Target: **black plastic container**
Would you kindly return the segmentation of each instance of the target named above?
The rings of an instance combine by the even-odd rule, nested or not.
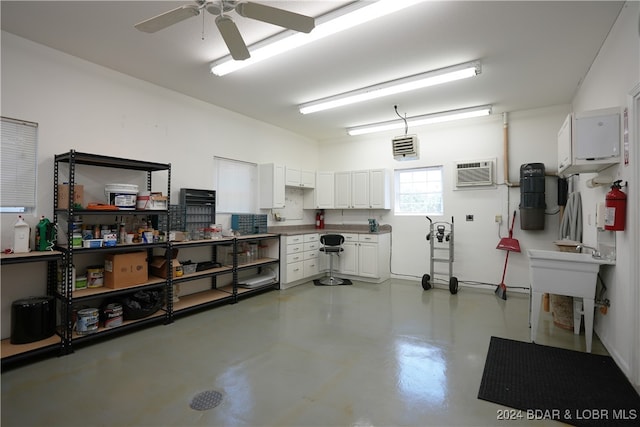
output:
[[[56,324],[56,314],[55,301],[53,296],[38,296],[17,300],[12,303],[11,320],[11,335],[10,342],[13,344],[23,344],[38,341],[54,335]]]

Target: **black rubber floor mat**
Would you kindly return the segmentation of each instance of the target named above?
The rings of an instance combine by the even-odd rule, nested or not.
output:
[[[495,337],[491,337],[488,353],[477,398],[516,409],[518,411],[504,411],[503,418],[508,421],[520,421],[549,419],[577,426],[615,426],[640,425],[640,397],[611,357]]]
[[[352,285],[352,284],[351,280],[347,279],[339,279],[343,281],[339,285],[337,284],[329,285],[331,284],[324,284],[319,281],[322,279],[317,279],[313,280],[315,286],[337,286],[348,285]]]

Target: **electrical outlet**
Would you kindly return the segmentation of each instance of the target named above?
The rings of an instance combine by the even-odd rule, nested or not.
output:
[[[503,223],[502,222],[502,215],[498,214],[496,215],[495,216],[495,222],[499,224]]]
[[[466,217],[466,221],[473,221],[474,219],[474,215],[470,214],[467,214]]]

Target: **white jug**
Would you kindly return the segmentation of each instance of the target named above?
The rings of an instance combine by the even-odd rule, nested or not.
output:
[[[25,253],[30,252],[30,234],[31,230],[29,225],[25,222],[23,218],[19,215],[17,221],[14,226],[14,242],[13,249],[14,253]]]

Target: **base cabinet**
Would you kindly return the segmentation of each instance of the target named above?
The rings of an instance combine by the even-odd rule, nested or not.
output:
[[[309,280],[318,275],[319,271],[318,257],[319,255],[319,233],[308,233],[299,235],[283,236],[281,239],[281,259],[285,261],[286,265],[283,269],[283,273],[280,283],[280,288],[284,289],[301,284]]]
[[[390,277],[389,256],[390,252],[390,234],[365,234],[345,233],[344,251],[339,258],[337,270],[341,275],[352,276],[362,280],[366,280],[371,279],[376,282],[380,282],[386,280]]]

